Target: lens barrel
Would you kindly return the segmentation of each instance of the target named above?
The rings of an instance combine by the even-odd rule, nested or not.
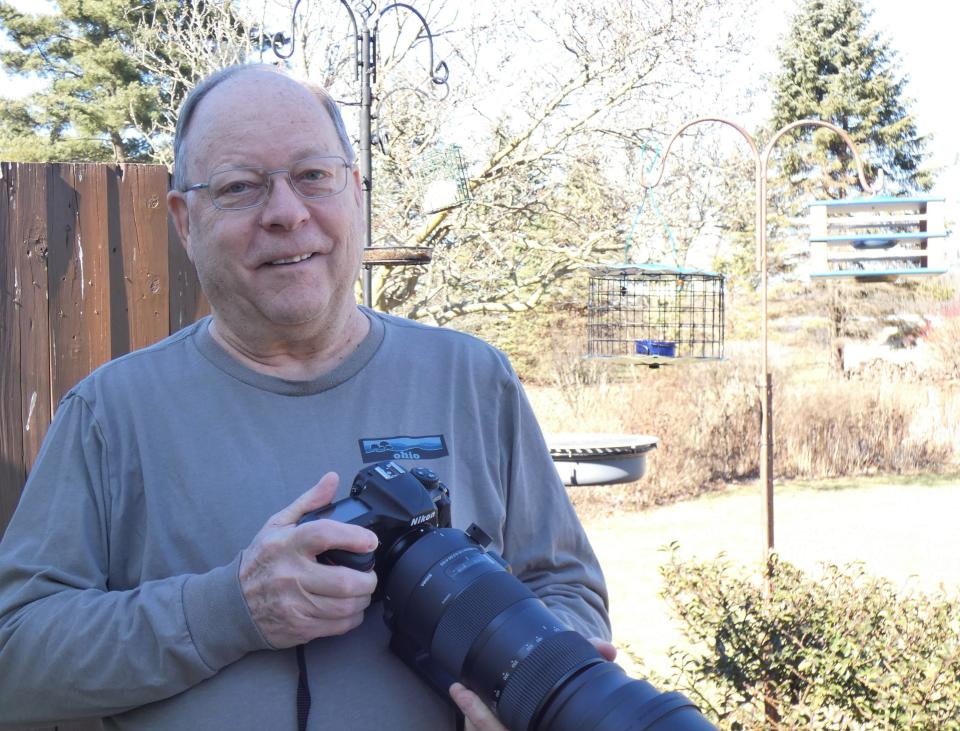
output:
[[[462,530],[445,528],[419,530],[413,540],[404,541],[381,568],[387,579],[384,597],[385,618],[393,633],[402,633],[415,645],[425,650],[444,673],[460,680],[483,699],[511,731],[710,731],[715,729],[685,697],[678,693],[659,693],[649,682],[630,679],[618,665],[605,661],[591,643],[564,625],[531,591]]]

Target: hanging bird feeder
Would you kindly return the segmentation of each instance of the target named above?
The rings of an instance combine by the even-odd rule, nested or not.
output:
[[[944,198],[921,197],[866,197],[814,203],[810,205],[810,219],[813,271],[811,277],[821,279],[852,278],[861,282],[894,280],[909,277],[941,275],[947,271],[947,236],[944,219],[945,203]]]
[[[412,169],[420,191],[422,210],[428,214],[436,213],[463,205],[470,200],[469,190],[465,173],[465,169],[459,145],[450,145],[435,148],[421,156]]]
[[[654,367],[681,359],[721,359],[723,355],[724,331],[724,276],[719,274],[665,263],[630,263],[630,250],[637,223],[648,202],[658,218],[673,249],[674,259],[678,258],[673,231],[658,207],[652,189],[647,187],[643,200],[636,210],[624,247],[624,263],[590,268],[587,310],[587,357],[619,358]]]
[[[647,264],[643,265],[615,265],[590,269],[587,332],[588,357],[626,357],[648,365],[660,365],[678,358],[719,359],[723,357],[724,329],[724,278],[720,274],[664,265]]]

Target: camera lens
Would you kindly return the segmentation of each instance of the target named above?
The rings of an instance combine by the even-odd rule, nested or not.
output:
[[[630,679],[618,665],[605,661],[589,641],[565,626],[533,593],[464,532],[454,529],[425,529],[397,545],[380,569],[387,578],[384,597],[385,617],[392,631],[427,651],[434,662],[448,675],[461,681],[480,696],[511,731],[705,731],[715,729],[684,696],[677,693],[660,693],[646,681]]]

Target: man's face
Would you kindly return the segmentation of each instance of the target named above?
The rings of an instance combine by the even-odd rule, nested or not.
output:
[[[355,306],[354,286],[359,268],[363,237],[359,172],[349,170],[346,190],[330,197],[306,200],[294,193],[284,173],[273,175],[269,199],[259,207],[240,210],[217,210],[207,190],[170,194],[170,206],[179,232],[216,317],[237,335],[313,334]],[[281,74],[250,71],[224,81],[199,102],[186,139],[188,154],[188,184],[206,183],[213,173],[237,167],[257,166],[274,171],[311,156],[344,155],[332,120],[315,95]]]

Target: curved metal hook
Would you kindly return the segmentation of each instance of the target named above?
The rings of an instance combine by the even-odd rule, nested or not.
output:
[[[374,33],[378,30],[380,20],[389,10],[400,8],[407,10],[415,15],[420,22],[423,29],[426,33],[425,37],[428,42],[430,59],[429,68],[432,82],[437,85],[447,86],[449,75],[449,69],[445,61],[441,61],[435,65],[435,57],[432,32],[426,19],[416,8],[406,3],[392,3],[381,11],[374,25]],[[443,99],[447,94],[445,93]]]
[[[346,0],[339,0],[347,11],[353,32],[354,38],[354,80],[359,82],[360,76],[360,70],[361,64],[355,61],[362,57],[361,46],[361,40],[358,26],[354,12]]]
[[[301,0],[296,0],[291,13],[290,35],[286,37],[281,33],[275,34],[271,41],[271,47],[276,57],[282,60],[289,60],[295,52],[296,40],[297,14]],[[348,13],[357,46],[356,53],[359,57],[359,31],[355,15],[347,0],[339,0]],[[355,65],[355,80],[359,80],[359,65]],[[289,43],[289,52],[281,52],[282,47]]]
[[[838,134],[853,154],[860,185],[866,195],[875,195],[883,190],[885,178],[883,168],[878,168],[877,177],[873,186],[867,184],[864,172],[863,164],[856,146],[852,139],[846,131],[831,123],[819,120],[799,120],[783,127],[773,136],[764,149],[762,161],[765,167],[773,148],[782,136],[793,129],[806,126],[826,128]]]
[[[291,17],[290,33],[288,38],[284,38],[282,33],[275,34],[271,42],[271,47],[276,57],[282,60],[288,60],[293,56],[295,49],[296,27],[297,13],[301,0],[296,0],[292,10]],[[290,48],[288,53],[282,53],[281,48],[289,42]]]
[[[706,117],[693,120],[684,124],[675,131],[666,146],[660,158],[660,164],[657,176],[654,182],[647,183],[645,172],[642,165],[640,171],[640,183],[645,188],[652,188],[657,186],[662,180],[667,159],[672,146],[681,134],[691,127],[700,123],[709,122],[724,124],[733,128],[739,132],[748,143],[758,164],[760,160],[759,150],[753,137],[742,126],[722,118]]]
[[[376,0],[354,0],[354,5],[359,13],[366,19],[369,19],[376,12],[377,8]],[[340,0],[345,4],[345,0]]]

